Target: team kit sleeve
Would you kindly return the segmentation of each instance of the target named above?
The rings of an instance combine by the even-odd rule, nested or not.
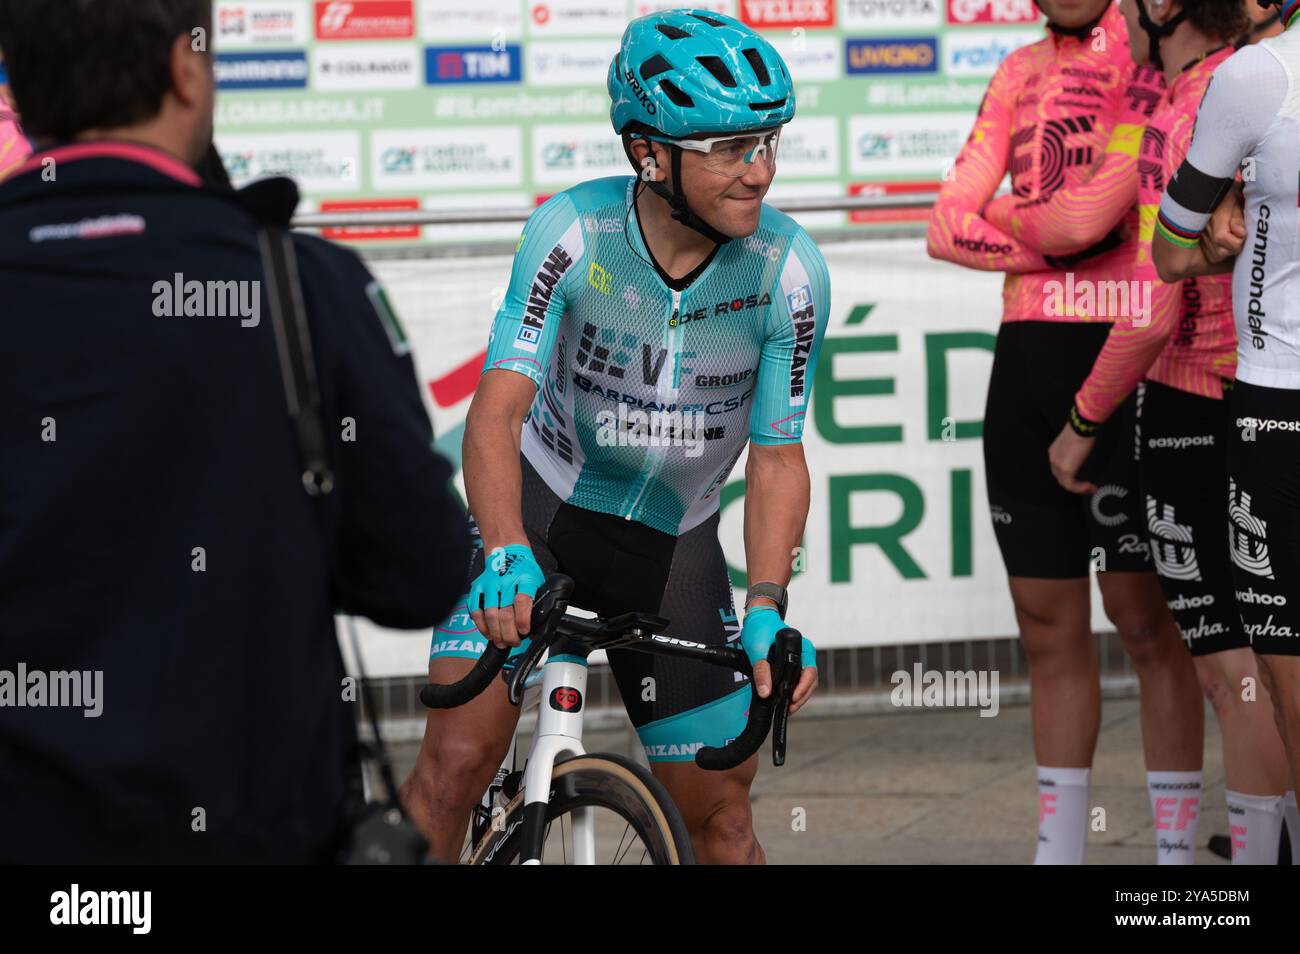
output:
[[[1139,297],[1144,289],[1150,289],[1149,312],[1131,314],[1129,320],[1114,323],[1089,375],[1076,394],[1075,407],[1083,419],[1097,424],[1106,421],[1145,377],[1164,349],[1176,329],[1183,307],[1183,281],[1167,284],[1161,280],[1154,265],[1152,248],[1159,208],[1156,198],[1151,194],[1140,208],[1140,226],[1137,255],[1131,294]],[[1157,157],[1167,176],[1186,154],[1190,144],[1192,128],[1191,123],[1182,123],[1171,132],[1165,142],[1166,155]],[[1135,311],[1130,297],[1130,312]]]
[[[498,369],[514,371],[527,376],[540,388],[548,358],[554,346],[574,274],[579,272],[584,246],[580,217],[571,199],[562,193],[551,198],[531,215],[520,238],[503,302],[494,318],[483,371]]]
[[[785,260],[767,317],[767,331],[760,355],[758,377],[750,418],[750,438],[753,443],[771,445],[799,442],[802,438],[805,415],[810,403],[817,360],[828,323],[830,302],[830,278],[823,256],[809,237],[801,231],[795,237]]]
[[[1105,423],[1144,378],[1163,350],[1176,328],[1182,309],[1182,282],[1167,284],[1159,279],[1151,260],[1156,206],[1143,207],[1139,259],[1131,289],[1150,289],[1149,314],[1137,314],[1113,324],[1091,371],[1075,396],[1075,407],[1085,420],[1094,423]]]
[[[1160,205],[1155,231],[1160,238],[1182,248],[1194,248],[1216,208],[1232,186],[1239,167],[1263,139],[1279,113],[1290,84],[1283,66],[1264,48],[1253,46],[1240,50],[1217,68],[1199,108],[1195,132],[1186,158],[1170,182]]]
[[[1075,253],[1099,244],[1121,221],[1138,199],[1137,168],[1142,139],[1147,123],[1166,91],[1163,76],[1153,69],[1144,67],[1135,70],[1123,96],[1105,151],[1088,179],[1074,186],[1057,190],[1047,201],[1027,200],[1017,196],[1007,196],[994,200],[985,210],[986,219],[1038,252],[1053,256]]]
[[[1013,273],[1045,270],[1047,266],[1042,255],[982,218],[983,208],[996,191],[1007,172],[1012,120],[1010,103],[1013,93],[1008,57],[999,68],[986,93],[970,136],[960,152],[950,173],[941,185],[938,198],[932,210],[927,233],[927,251],[931,257],[978,270]]]

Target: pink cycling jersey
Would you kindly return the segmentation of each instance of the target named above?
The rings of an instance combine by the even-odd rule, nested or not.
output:
[[[27,158],[31,151],[28,142],[19,129],[15,115],[7,109],[0,98],[0,180],[18,167]]]
[[[1100,241],[1129,215],[1138,200],[1138,156],[1142,137],[1156,107],[1167,95],[1163,74],[1150,66],[1137,68],[1103,155],[1085,182],[1059,189],[1046,201],[1006,195],[987,204],[983,217],[996,227],[1008,232],[1038,251],[1051,255],[1075,253]]]
[[[1231,275],[1206,276],[1168,285],[1159,280],[1152,257],[1152,243],[1161,201],[1166,185],[1183,161],[1190,147],[1198,108],[1215,69],[1234,52],[1226,48],[1207,57],[1178,76],[1153,115],[1142,140],[1138,171],[1140,227],[1134,279],[1144,297],[1148,287],[1150,312],[1114,324],[1090,374],[1076,396],[1076,406],[1083,417],[1096,422],[1106,421],[1144,377],[1183,391],[1207,397],[1222,398],[1222,379],[1234,377],[1236,360],[1236,334],[1233,316]]]
[[[1045,203],[1058,191],[1085,182],[1101,157],[1124,107],[1134,68],[1128,52],[1126,25],[1116,6],[1111,6],[1098,23],[1098,33],[1086,40],[1056,34],[1013,52],[1003,61],[990,84],[975,125],[931,213],[927,247],[932,256],[975,269],[1005,272],[1003,320],[1113,320],[1098,303],[1063,295],[1067,269],[1059,262],[1051,266],[1041,253],[984,218],[982,212],[1009,171],[1014,194],[1022,201]],[[1130,278],[1136,240],[1128,237],[1107,252],[1089,257],[1069,267],[1072,285]],[[1136,232],[1136,211],[1128,212],[1129,236]]]

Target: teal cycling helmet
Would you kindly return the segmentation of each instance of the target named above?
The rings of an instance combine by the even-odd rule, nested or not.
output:
[[[769,41],[733,17],[701,10],[673,10],[637,18],[628,25],[608,73],[612,125],[618,134],[646,127],[670,138],[680,138],[699,133],[741,133],[783,125],[795,116],[795,94],[782,58]]]
[[[611,99],[611,121],[616,133],[632,137],[679,139],[698,134],[742,134],[784,125],[795,116],[795,94],[785,63],[769,41],[733,17],[702,10],[671,10],[633,19],[626,28],[608,74],[607,86]],[[680,189],[682,148],[670,144],[674,184],[672,192],[661,182],[649,181],[646,185],[669,203],[675,219],[720,243],[730,240],[690,211]],[[628,158],[637,166],[628,146]]]

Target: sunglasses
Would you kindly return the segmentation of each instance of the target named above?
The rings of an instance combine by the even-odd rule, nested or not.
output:
[[[775,167],[781,129],[772,131],[739,136],[723,136],[700,139],[674,139],[656,136],[647,136],[652,140],[678,146],[684,149],[703,154],[703,164],[706,169],[717,174],[732,178],[739,178],[746,174],[752,164],[761,161],[769,170]]]

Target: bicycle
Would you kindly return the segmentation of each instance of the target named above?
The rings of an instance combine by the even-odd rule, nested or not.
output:
[[[540,685],[540,693],[528,695],[529,704],[543,700],[523,770],[515,770],[516,739],[474,814],[466,860],[471,864],[541,864],[556,819],[560,821],[559,841],[563,863],[596,864],[598,833],[612,841],[618,818],[626,824],[609,859],[614,863],[627,863],[638,837],[645,848],[635,863],[694,864],[694,857],[685,824],[662,783],[638,763],[613,753],[586,753],[581,740],[589,654],[599,649],[622,649],[680,656],[739,671],[752,679],[752,669],[744,650],[733,646],[711,646],[662,635],[670,621],[654,615],[634,612],[603,620],[578,617],[566,613],[575,586],[571,578],[558,574],[549,577],[535,598],[529,644],[506,669],[510,651],[491,644],[464,678],[450,685],[426,684],[419,697],[429,708],[453,708],[469,701],[487,688],[498,674],[507,680],[509,701],[519,707],[528,691]],[[787,627],[780,632],[767,657],[772,669],[772,691],[765,700],[753,694],[744,731],[721,747],[702,746],[695,754],[696,763],[707,770],[733,769],[759,750],[771,730],[773,765],[784,765],[790,702],[802,671],[800,633]],[[601,808],[615,815],[613,827],[595,813]],[[549,651],[546,662],[537,670],[542,654]]]

